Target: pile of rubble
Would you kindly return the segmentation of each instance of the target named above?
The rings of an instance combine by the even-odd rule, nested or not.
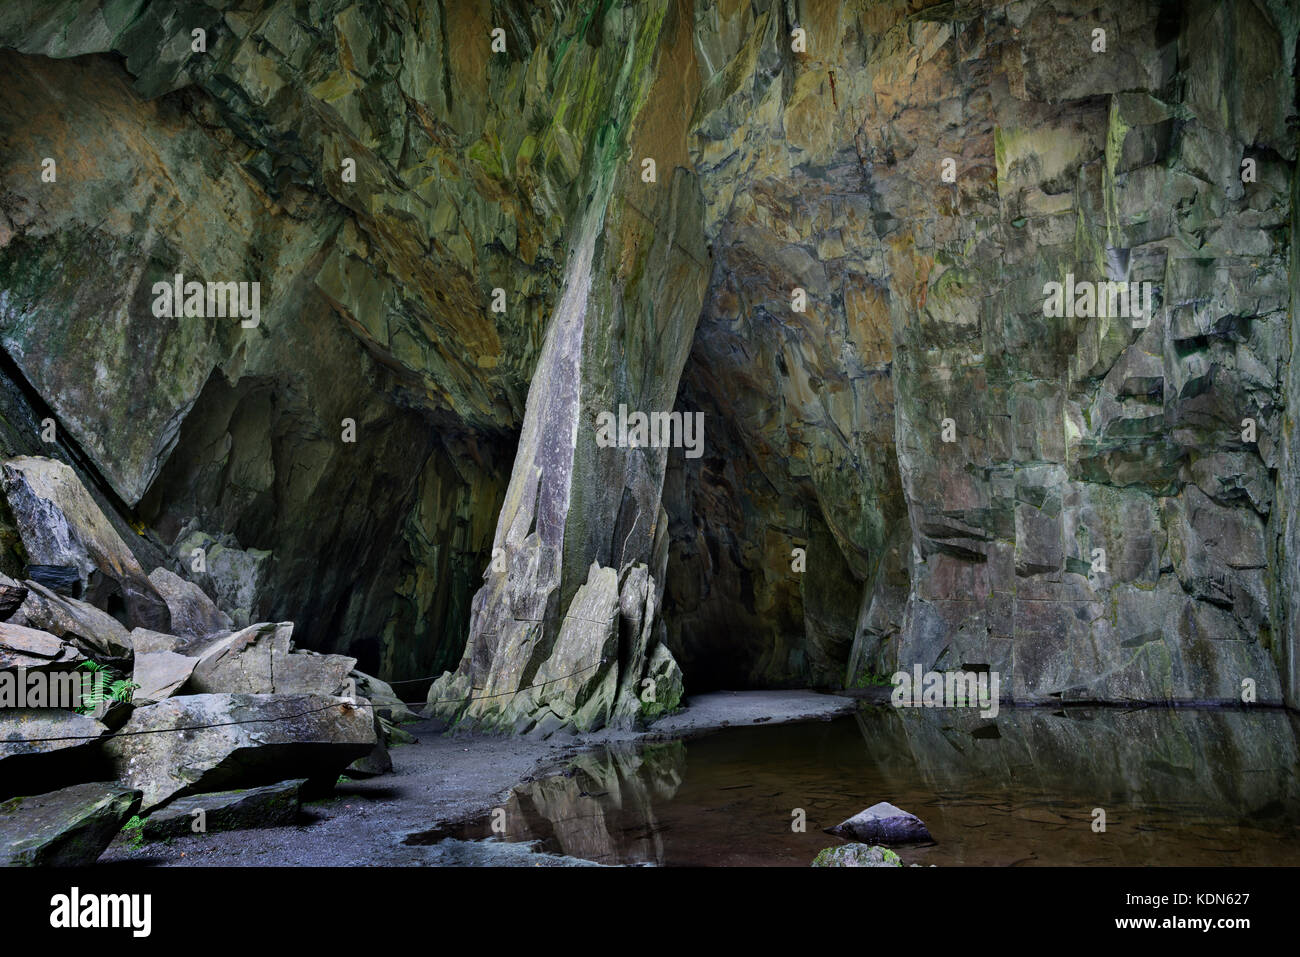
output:
[[[292,819],[303,788],[329,789],[342,773],[368,775],[392,770],[386,744],[409,737],[394,725],[415,718],[385,683],[355,670],[355,658],[293,649],[291,622],[259,623],[240,628],[198,586],[165,567],[147,573],[69,466],[46,458],[24,457],[3,462],[3,490],[27,560],[27,581],[0,576],[0,864],[81,864],[93,862],[132,816],[144,818],[145,833],[162,832],[150,822],[175,819],[179,807],[209,826],[273,826]]]

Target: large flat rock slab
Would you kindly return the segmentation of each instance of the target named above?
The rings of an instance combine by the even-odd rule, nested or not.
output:
[[[47,668],[56,665],[62,665],[69,669],[74,668],[84,658],[71,644],[47,632],[3,621],[0,625],[0,670],[20,669],[31,670]]]
[[[339,775],[353,760],[369,753],[377,742],[373,716],[368,704],[324,695],[275,695],[203,694],[174,697],[134,711],[129,721],[103,744],[120,780],[144,791],[142,808],[147,812],[174,798],[199,793],[266,784],[292,777],[316,778]]]
[[[12,623],[45,631],[71,642],[87,655],[96,658],[123,659],[133,654],[128,630],[109,614],[89,603],[55,593],[37,582],[30,580],[25,583],[28,593],[22,605],[14,614]]]
[[[95,862],[139,806],[141,798],[140,790],[103,782],[82,784],[39,795],[15,797],[0,803],[0,864],[7,866],[85,866]]]
[[[202,833],[280,827],[294,824],[301,805],[301,792],[306,779],[297,779],[256,788],[200,794],[178,799],[148,817],[142,829],[146,840],[160,840],[200,832],[195,830],[196,823],[202,822]]]
[[[266,623],[253,624],[234,633],[187,644],[178,649],[182,654],[192,655],[198,659],[186,688],[195,693],[292,694],[314,694],[335,695],[343,692],[348,674],[356,666],[356,659],[347,656],[320,654],[304,650],[292,651],[293,622]]]

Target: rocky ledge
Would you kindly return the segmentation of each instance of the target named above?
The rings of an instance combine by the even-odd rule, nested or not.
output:
[[[32,578],[21,582],[0,576],[0,593],[10,597],[0,633],[0,755],[0,855],[7,864],[86,864],[97,858],[130,817],[154,834],[175,831],[178,813],[197,827],[220,827],[285,824],[286,801],[296,809],[300,788],[328,791],[354,763],[363,771],[388,762],[386,744],[403,734],[390,720],[412,717],[385,683],[355,670],[355,658],[294,649],[292,622],[256,623],[240,628],[198,586],[165,567],[147,574],[69,466],[47,458],[23,457],[3,462],[3,492],[32,568],[47,584]],[[233,799],[226,791],[293,782]]]

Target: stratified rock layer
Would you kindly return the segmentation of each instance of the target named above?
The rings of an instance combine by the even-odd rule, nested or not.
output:
[[[263,621],[295,621],[299,642],[395,681],[440,674],[429,707],[453,719],[532,733],[644,720],[676,707],[689,687],[849,685],[900,669],[994,668],[1015,700],[1300,700],[1296,416],[1296,183],[1295,8],[1286,2],[1103,2],[1085,11],[1063,0],[807,3],[748,0],[359,2],[194,4],[171,1],[9,3],[0,14],[0,65],[17,95],[0,122],[0,452],[79,475],[86,497],[58,508],[102,545],[37,549],[31,481],[12,473],[14,514],[0,509],[0,573],[32,584],[14,620],[78,641],[78,596],[47,587],[72,567],[90,605],[120,591],[127,626],[205,636]],[[261,284],[258,320],[158,314],[153,288],[175,278]],[[1048,283],[1150,282],[1151,319],[1044,312]],[[602,442],[596,418],[619,409],[704,416],[699,450]]]

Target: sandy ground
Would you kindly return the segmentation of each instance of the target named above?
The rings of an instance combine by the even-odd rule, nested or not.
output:
[[[551,770],[579,751],[615,740],[689,738],[730,726],[824,719],[854,710],[852,698],[801,691],[714,692],[693,696],[683,712],[666,717],[644,732],[603,731],[588,735],[558,735],[546,740],[443,733],[431,722],[405,725],[420,740],[392,750],[394,773],[338,786],[334,798],[304,805],[302,820],[295,826],[188,836],[133,849],[120,836],[99,860],[102,865],[345,866],[512,864],[555,866],[584,863],[573,859],[532,852],[527,845],[498,842],[470,843],[447,841],[431,846],[404,845],[406,835],[477,816],[499,804],[513,785]]]

